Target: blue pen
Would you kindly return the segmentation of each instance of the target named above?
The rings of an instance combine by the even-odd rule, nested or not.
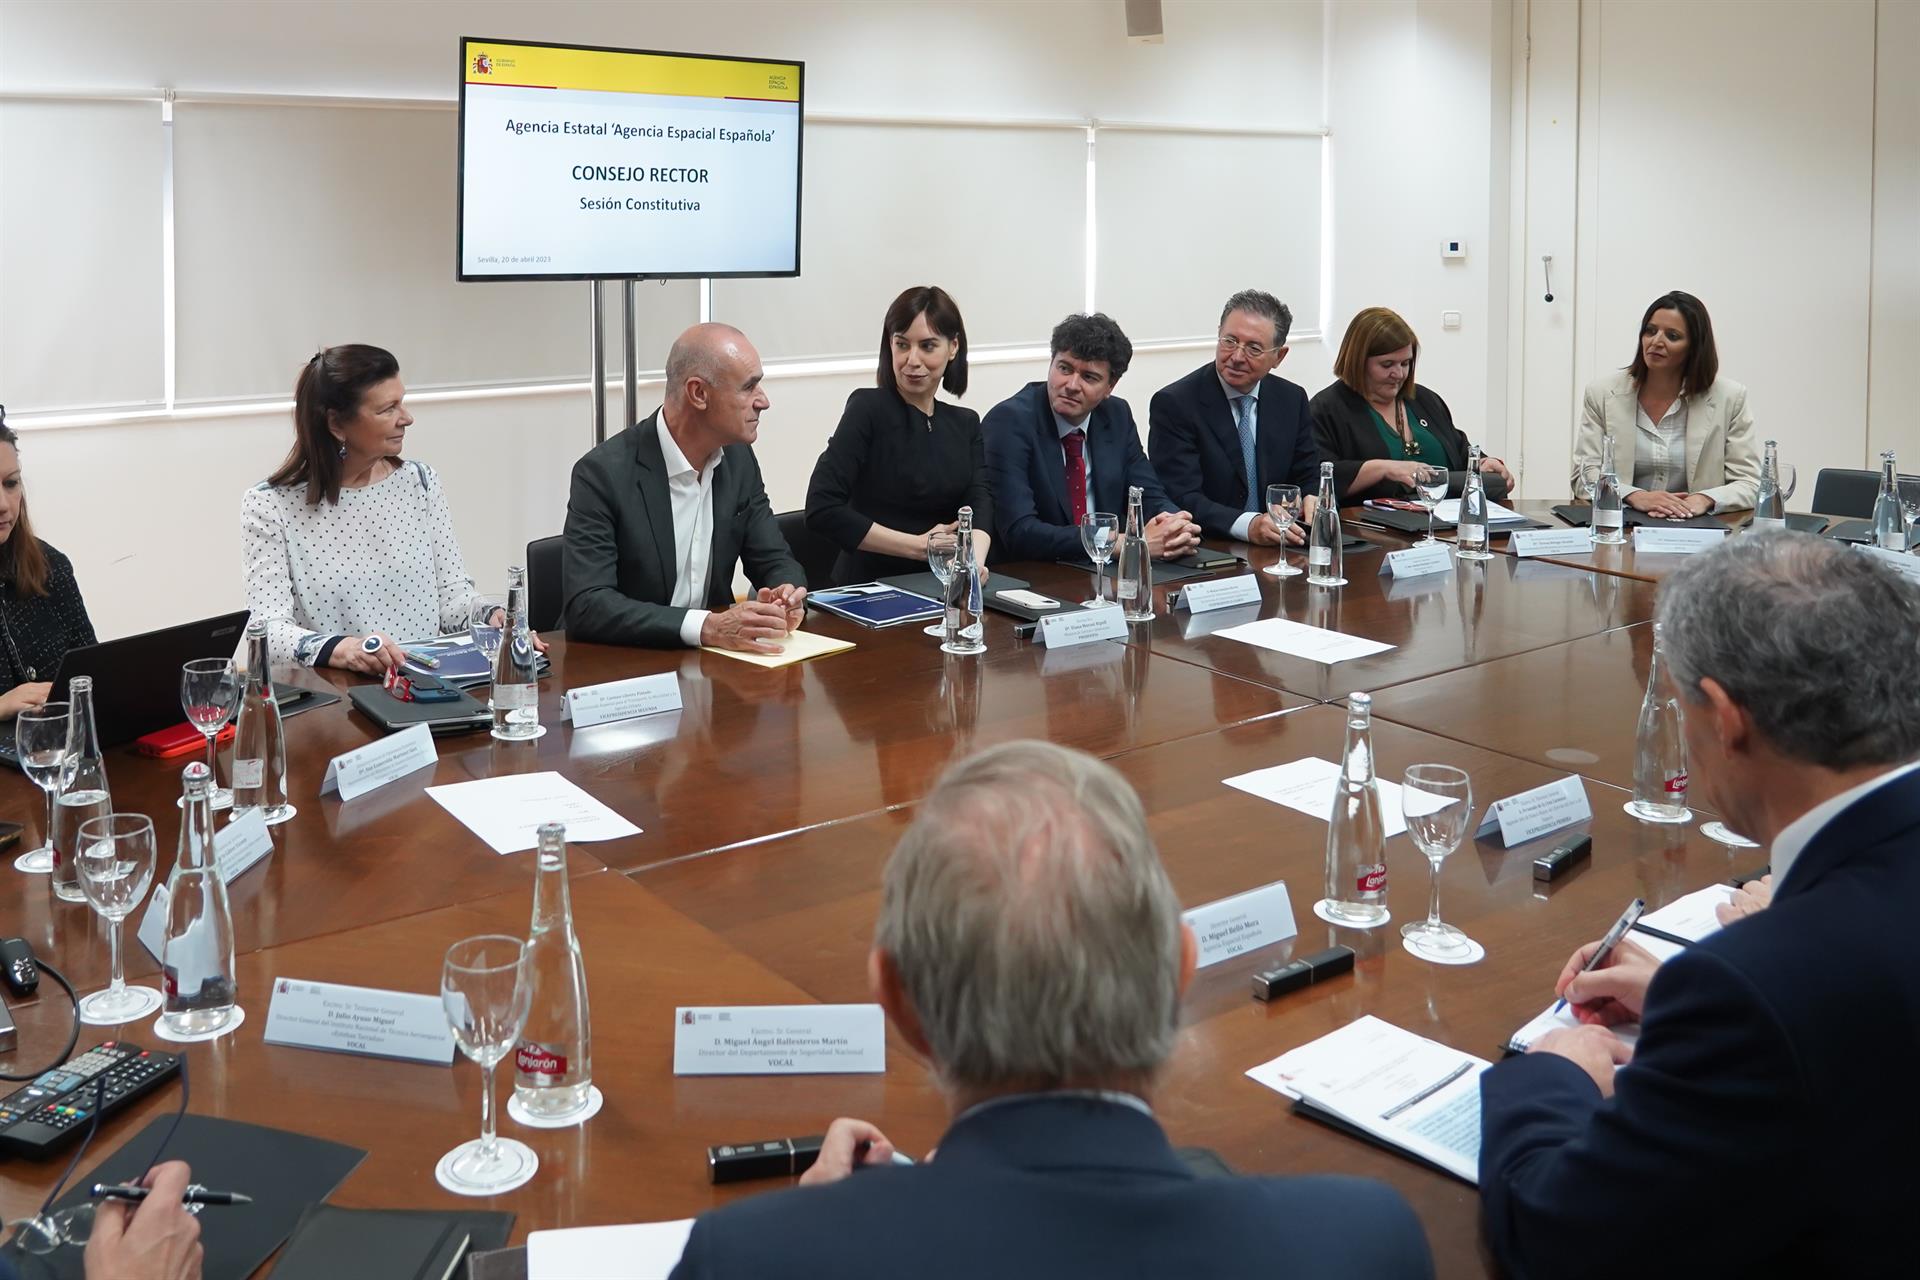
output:
[[[1603,963],[1615,947],[1638,920],[1645,908],[1644,899],[1636,898],[1631,902],[1622,915],[1604,937],[1582,970],[1582,974],[1592,971]],[[1551,1011],[1556,1015],[1564,1009],[1568,1002],[1563,995]]]

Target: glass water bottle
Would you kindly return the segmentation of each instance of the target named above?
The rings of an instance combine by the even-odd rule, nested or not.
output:
[[[1328,831],[1326,850],[1326,896],[1318,906],[1319,914],[1335,923],[1371,928],[1387,921],[1387,874],[1384,856],[1384,827],[1371,744],[1371,695],[1356,692],[1349,696],[1345,746]]]
[[[944,652],[964,655],[984,652],[983,598],[973,530],[973,512],[971,506],[963,506],[958,510],[956,533],[956,552],[953,566],[945,586],[945,632],[941,648]]]
[[[272,683],[265,622],[257,617],[249,621],[246,631],[248,660],[233,748],[232,765],[233,817],[237,819],[250,810],[259,809],[268,825],[283,823],[295,815],[295,807],[287,802],[285,730]]]
[[[215,860],[210,774],[204,763],[194,762],[183,771],[183,800],[176,862],[167,884],[167,922],[161,952],[163,1019],[168,1029],[181,1036],[196,1036],[219,1030],[231,1018],[237,998],[234,931],[227,892]]]
[[[1755,500],[1752,527],[1756,529],[1769,528],[1781,528],[1785,526],[1785,500],[1781,490],[1776,440],[1765,440],[1762,466]]]
[[[572,920],[564,825],[546,822],[537,829],[536,874],[532,917],[525,962],[532,990],[530,1009],[515,1055],[515,1094],[521,1108],[539,1119],[563,1119],[587,1106],[591,1077],[591,1046],[588,997],[583,958]]]
[[[1310,526],[1308,582],[1312,585],[1333,586],[1344,584],[1342,543],[1343,537],[1335,494],[1332,462],[1321,462],[1320,485],[1315,509]]]
[[[73,764],[55,798],[50,842],[55,853],[51,878],[56,897],[69,902],[86,901],[79,879],[77,845],[79,828],[89,820],[106,816],[113,810],[93,708],[93,678],[86,676],[73,676],[69,681],[69,758]]]
[[[507,591],[500,647],[494,659],[492,687],[493,738],[512,741],[540,737],[537,675],[538,654],[533,646],[527,619],[527,580],[524,566],[510,566],[507,572]]]
[[[1118,573],[1118,595],[1128,622],[1150,621],[1154,616],[1151,570],[1151,555],[1144,531],[1145,527],[1143,489],[1133,485],[1128,491],[1128,506],[1124,536],[1120,549],[1120,561]]]
[[[1875,502],[1872,515],[1874,546],[1901,553],[1907,550],[1907,534],[1900,499],[1895,451],[1888,450],[1881,453],[1882,465],[1881,487]]]
[[[1481,466],[1482,457],[1479,447],[1475,445],[1469,448],[1467,472],[1460,501],[1456,531],[1456,556],[1466,560],[1486,560],[1491,558],[1488,508]]]
[[[1624,503],[1617,474],[1613,436],[1609,433],[1602,433],[1600,449],[1600,461],[1591,504],[1591,541],[1602,544],[1624,544]]]
[[[1686,802],[1689,779],[1682,709],[1677,696],[1663,679],[1662,624],[1653,626],[1653,643],[1647,687],[1637,726],[1633,800],[1627,806],[1629,812],[1644,821],[1660,823],[1684,823],[1692,817]]]

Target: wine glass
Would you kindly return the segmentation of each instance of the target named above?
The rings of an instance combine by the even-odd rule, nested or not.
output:
[[[1437,506],[1446,496],[1450,481],[1448,470],[1429,467],[1417,475],[1415,483],[1416,500],[1425,510],[1428,516],[1428,526],[1426,535],[1419,545],[1431,544],[1437,541],[1434,532],[1434,516]]]
[[[1440,764],[1415,764],[1405,771],[1401,796],[1403,815],[1410,837],[1430,862],[1432,877],[1427,919],[1408,923],[1400,930],[1417,954],[1445,961],[1458,961],[1470,955],[1477,946],[1458,929],[1441,921],[1439,911],[1439,874],[1443,860],[1458,847],[1466,835],[1473,805],[1469,775],[1460,769]]]
[[[52,841],[54,796],[66,780],[72,757],[70,734],[70,704],[63,701],[46,703],[39,707],[20,711],[16,717],[16,748],[23,772],[46,793],[48,817],[43,832],[46,841],[43,845],[16,858],[14,865],[21,872],[45,874],[54,867],[54,849]]]
[[[209,782],[208,797],[213,810],[229,809],[233,802],[232,790],[218,786],[217,737],[236,711],[241,687],[231,658],[209,658],[189,661],[182,666],[181,701],[187,718],[207,739]]]
[[[1296,523],[1301,510],[1302,496],[1299,486],[1287,484],[1269,484],[1266,493],[1268,514],[1283,537]],[[1263,570],[1269,575],[1279,577],[1298,576],[1304,571],[1288,562],[1283,540],[1277,561]]]
[[[519,1040],[531,1006],[531,986],[526,967],[526,944],[519,938],[501,935],[483,935],[458,941],[447,950],[443,966],[441,994],[444,1009],[458,1046],[483,1072],[481,1136],[456,1147],[442,1158],[435,1173],[442,1186],[461,1195],[485,1196],[501,1193],[528,1182],[539,1165],[537,1156],[526,1144],[496,1135],[493,1094],[495,1068]]]
[[[1599,467],[1597,463],[1587,463],[1580,466],[1575,474],[1574,495],[1579,503],[1586,506],[1590,512],[1598,485]]]
[[[507,599],[501,595],[486,594],[473,597],[470,606],[470,636],[475,647],[485,657],[488,671],[492,672],[502,641]],[[488,704],[491,709],[492,703],[490,693]]]
[[[1107,600],[1106,585],[1106,566],[1112,557],[1119,528],[1119,520],[1116,514],[1104,512],[1087,512],[1079,523],[1079,532],[1083,548],[1096,570],[1096,600],[1103,602]]]
[[[1906,528],[1907,546],[1910,553],[1920,555],[1920,515],[1920,484],[1901,484],[1898,488],[1899,496]],[[1783,489],[1783,496],[1790,491]]]
[[[125,984],[121,925],[146,894],[152,880],[155,863],[155,836],[151,819],[136,813],[112,813],[84,822],[79,829],[75,854],[80,882],[87,901],[109,922],[111,945],[111,978],[109,988],[86,997],[79,1004],[81,1019],[86,1024],[112,1026],[140,1019],[158,1010],[162,1002],[157,990]]]
[[[929,568],[941,585],[943,606],[957,559],[959,546],[957,534],[950,531],[936,531],[929,534],[926,547],[926,557]],[[945,631],[944,622],[937,622],[923,628],[923,634],[944,638]]]

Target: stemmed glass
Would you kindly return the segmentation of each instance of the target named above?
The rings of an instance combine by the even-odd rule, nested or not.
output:
[[[489,673],[492,672],[502,641],[506,604],[506,597],[498,595],[479,595],[472,599],[470,607],[470,636],[476,648],[486,659]],[[493,704],[489,694],[489,708]]]
[[[21,872],[45,874],[54,867],[53,828],[53,810],[55,794],[66,780],[72,760],[70,737],[70,704],[66,702],[48,702],[37,708],[20,711],[16,717],[16,749],[22,768],[29,778],[46,793],[48,817],[44,830],[45,842],[41,847],[20,855],[13,863]]]
[[[1085,514],[1079,524],[1079,533],[1083,548],[1096,570],[1096,601],[1107,601],[1106,582],[1106,566],[1112,557],[1119,528],[1119,518],[1113,513],[1089,511]]]
[[[1287,484],[1269,484],[1266,491],[1268,513],[1283,538],[1276,562],[1263,570],[1266,574],[1278,577],[1299,576],[1304,571],[1288,562],[1286,555],[1285,533],[1297,522],[1302,504],[1302,495],[1299,486]]]
[[[435,1173],[442,1186],[461,1195],[486,1196],[509,1190],[529,1180],[538,1167],[537,1155],[525,1144],[496,1134],[493,1096],[495,1067],[517,1044],[530,1010],[531,986],[526,969],[526,944],[516,937],[486,934],[456,942],[445,954],[441,991],[443,1007],[461,1052],[481,1066],[483,1074],[481,1137],[455,1147],[442,1158]]]
[[[1432,544],[1437,541],[1434,532],[1434,517],[1437,506],[1446,496],[1450,481],[1449,471],[1442,469],[1429,467],[1418,475],[1415,482],[1416,501],[1424,508],[1428,516],[1428,527],[1426,535],[1418,545]]]
[[[1471,954],[1477,945],[1458,929],[1442,922],[1439,913],[1439,876],[1442,862],[1465,839],[1473,803],[1469,776],[1458,768],[1437,764],[1415,764],[1405,771],[1401,796],[1404,821],[1415,844],[1429,859],[1432,875],[1428,915],[1424,921],[1409,922],[1400,930],[1417,954],[1444,961],[1457,961]]]
[[[217,785],[217,737],[236,711],[242,687],[230,658],[209,658],[189,661],[182,668],[181,700],[187,719],[207,737],[207,764],[211,784],[207,793],[213,810],[229,809],[233,802],[232,790]]]
[[[1900,484],[1898,491],[1906,527],[1907,546],[1910,553],[1920,555],[1920,508],[1920,485],[1910,484]],[[1790,493],[1790,489],[1783,489],[1783,496]]]
[[[109,988],[86,997],[79,1004],[81,1019],[86,1024],[113,1026],[136,1020],[159,1010],[162,1002],[157,990],[125,984],[122,939],[122,923],[144,897],[152,880],[155,863],[155,839],[152,821],[139,813],[112,813],[81,824],[76,843],[76,860],[80,883],[88,903],[109,922],[111,943],[111,978]]]
[[[929,568],[941,585],[943,608],[958,554],[958,538],[956,533],[949,531],[938,531],[929,534],[925,553]],[[923,628],[923,634],[944,639],[945,631],[944,622],[937,622]]]

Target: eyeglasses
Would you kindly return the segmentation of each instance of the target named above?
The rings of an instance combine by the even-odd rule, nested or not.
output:
[[[1231,355],[1237,351],[1243,353],[1248,359],[1257,361],[1273,350],[1257,342],[1243,343],[1231,336],[1221,336],[1218,343],[1219,350],[1224,354]]]

